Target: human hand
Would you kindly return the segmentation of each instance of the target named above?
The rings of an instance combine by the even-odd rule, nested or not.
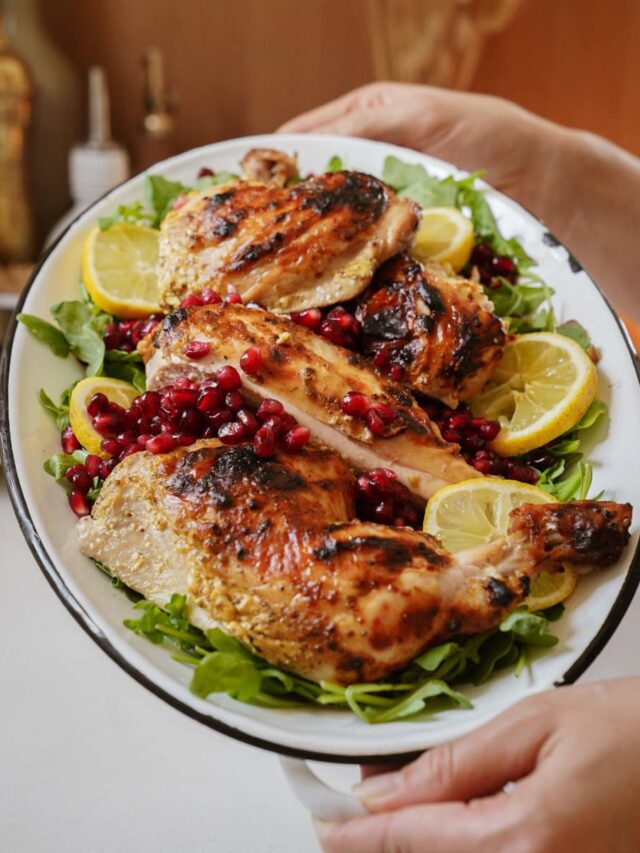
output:
[[[640,677],[560,689],[527,699],[464,738],[428,752],[399,771],[372,776],[355,787],[355,794],[373,814],[339,824],[315,823],[325,853],[461,853],[629,853],[640,850],[640,766]],[[508,793],[502,790],[509,781],[516,783]]]
[[[640,161],[616,146],[591,134],[566,128],[532,114],[510,102],[495,97],[457,92],[433,87],[393,83],[374,83],[353,91],[336,100],[293,119],[278,129],[282,132],[320,132],[365,137],[405,146],[449,161],[466,170],[484,169],[487,181],[521,203],[543,221],[588,268],[620,310],[640,319],[640,290],[632,285],[637,276],[636,234],[638,226],[637,199],[640,194]]]

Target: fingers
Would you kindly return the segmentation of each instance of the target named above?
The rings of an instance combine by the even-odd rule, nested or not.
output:
[[[435,803],[449,801],[467,801],[499,791],[508,782],[520,779],[533,769],[539,752],[553,727],[553,715],[546,712],[546,699],[542,696],[519,704],[474,732],[459,740],[431,750],[399,771],[372,776],[355,786],[354,792],[369,811],[377,812],[403,808],[418,803]]]
[[[518,805],[509,795],[502,794],[469,804],[454,803],[414,806],[400,810],[352,820],[341,824],[333,824],[316,821],[315,827],[323,850],[327,853],[422,853],[427,850],[431,853],[485,853],[490,849],[493,853],[514,848],[509,842],[514,840],[519,828]]]
[[[401,84],[374,83],[351,91],[337,99],[291,119],[280,127],[277,132],[307,132],[332,126],[336,122],[342,119],[350,113],[355,111],[368,109],[388,103],[393,96],[406,88],[410,90],[411,86],[406,87]]]

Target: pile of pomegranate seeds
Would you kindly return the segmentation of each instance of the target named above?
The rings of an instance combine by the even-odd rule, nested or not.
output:
[[[499,287],[499,282],[495,280],[501,277],[513,284],[517,282],[518,272],[516,265],[512,259],[506,256],[496,254],[487,244],[479,243],[473,249],[467,268],[468,275],[474,267],[478,270],[479,277],[482,284],[492,287]]]
[[[344,413],[353,417],[364,419],[371,433],[376,437],[382,436],[386,425],[392,423],[396,415],[395,410],[387,404],[379,403],[371,403],[369,397],[359,392],[349,391],[343,398],[341,406]]]
[[[501,476],[535,485],[539,476],[532,467],[498,455],[492,450],[487,448],[487,444],[497,437],[501,427],[498,422],[473,416],[468,407],[462,404],[454,411],[443,404],[435,401],[422,402],[422,406],[432,420],[439,428],[444,439],[449,442],[459,444],[464,458],[477,470],[485,476]]]
[[[140,341],[148,334],[153,331],[160,321],[164,318],[164,314],[152,314],[143,319],[133,320],[120,320],[106,325],[104,331],[104,342],[107,350],[120,350],[124,352],[133,352]]]
[[[358,477],[356,484],[356,505],[358,518],[396,526],[408,526],[415,527],[418,523],[420,515],[411,501],[411,495],[408,489],[402,484],[398,482],[396,473],[392,469],[382,468],[377,468]]]
[[[240,375],[234,367],[228,365],[219,369],[213,377],[199,384],[184,378],[158,392],[148,391],[134,399],[129,409],[125,409],[98,392],[89,400],[87,410],[94,428],[102,438],[101,448],[108,458],[89,455],[85,461],[68,469],[66,477],[73,486],[69,502],[76,515],[87,515],[92,507],[87,495],[94,484],[94,477],[105,480],[119,461],[134,453],[146,450],[154,454],[165,453],[182,446],[187,446],[202,438],[217,438],[228,446],[251,440],[256,454],[264,459],[274,456],[279,446],[294,452],[301,451],[310,441],[310,431],[285,411],[281,402],[271,399],[264,399],[256,410],[242,393]],[[64,453],[71,453],[81,447],[69,426],[60,436]]]

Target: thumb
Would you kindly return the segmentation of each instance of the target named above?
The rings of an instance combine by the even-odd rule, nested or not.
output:
[[[553,726],[553,713],[544,695],[524,701],[460,740],[430,750],[415,761],[398,771],[369,777],[354,787],[354,792],[367,809],[373,812],[393,810],[414,804],[459,801],[464,802],[499,791],[508,782],[527,776],[535,766],[538,754]]]

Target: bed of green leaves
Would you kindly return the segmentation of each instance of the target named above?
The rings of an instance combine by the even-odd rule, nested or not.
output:
[[[382,723],[400,719],[419,720],[445,708],[471,708],[471,702],[460,687],[483,684],[501,669],[510,668],[519,676],[534,652],[558,642],[550,626],[563,612],[562,605],[534,615],[521,606],[496,628],[479,635],[453,640],[430,649],[384,683],[342,686],[328,682],[314,683],[273,666],[218,628],[203,632],[188,623],[186,597],[175,594],[164,609],[142,598],[112,575],[107,567],[95,563],[133,602],[140,616],[125,620],[126,627],[155,644],[168,643],[175,647],[174,658],[192,667],[191,691],[202,697],[223,691],[238,700],[265,707],[288,708],[312,705],[349,709],[367,723]],[[501,278],[489,292],[497,314],[505,319],[513,332],[555,331],[573,338],[586,350],[593,350],[587,332],[573,320],[557,326],[551,303],[552,290],[533,271],[534,262],[516,238],[504,239],[482,189],[476,185],[479,172],[460,179],[434,177],[420,166],[389,157],[385,160],[382,178],[402,195],[412,198],[425,207],[456,206],[472,218],[476,241],[489,244],[496,253],[512,258],[520,274],[515,285]],[[105,350],[102,338],[105,325],[115,319],[95,306],[82,284],[81,299],[55,304],[51,310],[55,325],[29,314],[17,318],[58,357],[65,358],[72,354],[85,365],[85,375],[104,375],[127,380],[142,392],[146,384],[139,354]],[[539,485],[560,501],[586,498],[591,484],[591,467],[584,461],[580,446],[585,432],[607,413],[605,403],[595,401],[578,425],[546,448],[555,462],[540,473]],[[236,175],[226,172],[201,178],[191,187],[150,174],[145,178],[145,200],[120,206],[112,216],[98,220],[103,230],[118,222],[131,222],[157,228],[179,194],[236,179]],[[60,431],[67,426],[71,386],[64,390],[57,405],[42,389],[39,398]],[[66,468],[83,461],[87,453],[81,449],[72,454],[56,454],[45,463],[45,470],[64,486]],[[328,172],[344,169],[343,161],[335,155],[328,163]],[[96,482],[94,498],[101,484]]]

